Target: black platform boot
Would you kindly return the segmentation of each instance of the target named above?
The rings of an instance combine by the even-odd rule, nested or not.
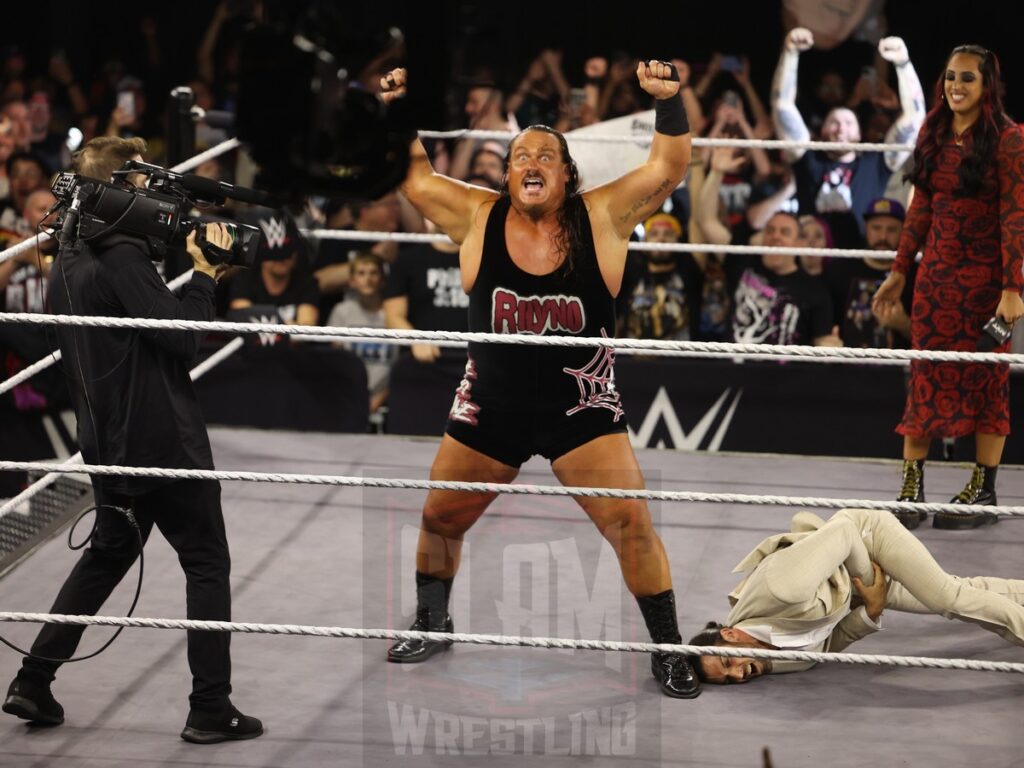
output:
[[[665,652],[657,652],[651,654],[652,673],[664,695],[676,698],[694,698],[700,694],[701,686],[699,678],[685,655]],[[637,597],[637,601],[653,642],[668,644],[681,644],[681,636],[678,629],[673,590],[667,590],[654,596]]]
[[[447,608],[454,578],[440,579],[417,571],[416,575],[417,589],[417,610],[416,619],[410,628],[411,631],[454,632],[453,623]],[[451,647],[453,640],[401,640],[392,646],[387,652],[387,661],[395,663],[419,663]]]
[[[979,506],[993,506],[997,504],[995,489],[995,478],[999,466],[992,467],[976,464],[970,479],[964,489],[949,502]],[[933,522],[933,527],[941,529],[954,530],[972,529],[997,523],[999,519],[997,515],[986,511],[979,511],[971,514],[936,513]]]
[[[896,501],[925,503],[924,484],[924,460],[904,460],[902,468],[902,489]],[[909,530],[916,529],[927,517],[927,512],[921,511],[893,511],[894,516]]]

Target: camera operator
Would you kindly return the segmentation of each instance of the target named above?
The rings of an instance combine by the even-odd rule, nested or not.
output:
[[[213,469],[212,454],[201,409],[189,376],[189,363],[197,354],[200,332],[101,328],[85,329],[64,325],[56,333],[78,420],[78,438],[86,463],[177,468]],[[174,548],[185,573],[188,619],[230,621],[230,560],[220,500],[220,485],[214,481],[95,476],[96,521],[89,545],[59,593],[51,612],[62,614],[95,614],[135,561],[154,524]],[[115,230],[103,236],[63,245],[52,267],[48,301],[57,314],[193,320],[213,320],[217,269],[207,261],[191,233],[185,243],[196,271],[177,299],[160,280],[147,241]],[[261,721],[241,714],[230,702],[230,632],[188,631],[188,659],[193,677],[190,710],[182,738],[195,744],[254,738],[263,733]],[[45,625],[8,692],[2,710],[39,724],[59,725],[65,714],[49,689],[60,663],[74,654],[83,630],[81,626]],[[92,140],[73,157],[73,170],[81,176],[106,181],[129,160],[140,160],[147,145],[139,138],[100,137]],[[233,238],[221,224],[207,226],[208,243],[229,250]],[[139,187],[140,174],[127,177]],[[138,527],[124,511],[130,508]]]

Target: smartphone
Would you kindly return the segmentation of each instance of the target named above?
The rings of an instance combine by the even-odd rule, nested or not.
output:
[[[119,91],[117,97],[117,106],[126,116],[130,121],[134,121],[136,117],[135,106],[135,94],[131,91]]]
[[[586,102],[586,91],[582,88],[572,88],[570,91],[568,105],[569,116],[574,122],[580,119],[583,107]]]
[[[739,56],[731,55],[722,55],[720,64],[721,70],[729,72],[737,72],[742,71],[743,67],[742,61]]]

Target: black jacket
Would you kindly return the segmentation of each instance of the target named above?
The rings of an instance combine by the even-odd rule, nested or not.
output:
[[[213,469],[212,455],[203,416],[188,372],[203,334],[198,332],[58,326],[57,338],[78,421],[78,437],[84,458],[91,464]],[[57,314],[193,320],[211,320],[214,315],[214,280],[197,271],[177,298],[160,279],[144,241],[120,235],[76,249],[61,249],[50,274],[48,297],[51,311]],[[149,491],[163,482],[140,478],[112,477],[102,480],[104,490],[132,495]]]

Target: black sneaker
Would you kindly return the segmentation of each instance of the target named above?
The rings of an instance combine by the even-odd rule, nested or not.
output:
[[[454,641],[448,640],[437,641],[431,640],[400,640],[389,649],[387,655],[387,661],[394,663],[418,663],[426,660],[436,654],[444,651],[451,647]],[[446,618],[443,629],[432,629],[430,625],[428,612],[424,610],[417,613],[417,617],[409,630],[414,631],[441,631],[450,633],[454,631],[453,622],[449,614]]]
[[[209,711],[198,709],[191,709],[184,729],[180,737],[187,742],[198,744],[212,744],[227,741],[252,739],[261,736],[264,732],[261,720],[241,714],[234,706],[229,704],[227,708]]]
[[[656,652],[651,654],[652,673],[664,694],[671,697],[689,699],[696,698],[701,692],[701,682],[685,655],[665,652]]]
[[[16,678],[9,687],[6,698],[2,706],[2,711],[16,716],[37,725],[55,726],[64,723],[64,711],[62,706],[56,701],[51,692],[49,685],[44,685]]]

